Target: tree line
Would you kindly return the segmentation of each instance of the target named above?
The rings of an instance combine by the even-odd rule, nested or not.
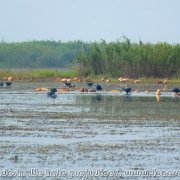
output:
[[[81,42],[79,41],[69,42],[65,43],[53,41],[30,41],[32,42],[27,42],[11,43],[1,42],[0,45],[0,68],[59,68],[66,67],[70,64],[71,64],[79,52],[81,48]]]
[[[156,77],[161,78],[165,77],[169,78],[176,77],[180,77],[180,44],[169,44],[165,42],[160,42],[155,44],[149,43],[143,43],[141,40],[137,43],[132,43],[128,38],[124,37],[121,41],[111,42],[106,42],[104,39],[99,42],[91,42],[73,41],[69,42],[43,41],[36,41],[16,43],[12,43],[0,42],[0,68],[58,68],[70,66],[75,66],[80,75],[80,76],[101,75],[106,75],[112,77],[119,77],[119,76],[135,78],[142,77]]]

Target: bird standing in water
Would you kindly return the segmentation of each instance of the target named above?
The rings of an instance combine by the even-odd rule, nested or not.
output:
[[[87,81],[86,83],[88,86],[92,86],[93,84],[93,82],[92,81]]]
[[[125,87],[127,88],[122,88],[122,90],[126,92],[127,95],[131,94],[132,89],[129,87]]]
[[[12,82],[5,82],[7,86],[11,86],[12,84]]]
[[[102,89],[101,85],[97,84],[96,89],[97,91],[101,91]]]
[[[157,89],[156,93],[156,97],[157,96],[161,95],[161,93],[160,89]]]
[[[179,95],[180,93],[180,89],[178,88],[174,88],[172,91],[176,94],[174,95]]]
[[[51,88],[47,94],[47,96],[53,98],[54,100],[57,96],[56,91],[57,93],[57,89],[56,88],[52,88],[52,90]]]
[[[64,82],[65,86],[69,88],[74,87],[76,86],[74,85],[72,85],[71,82]]]

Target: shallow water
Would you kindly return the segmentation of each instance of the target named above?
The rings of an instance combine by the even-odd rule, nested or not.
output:
[[[31,179],[32,174],[30,172],[33,168],[40,172],[35,174],[36,177],[41,176],[45,179],[48,175],[48,171],[53,171],[64,170],[67,174],[62,179],[71,178],[75,172],[81,171],[76,178],[79,179],[89,171],[104,172],[116,171],[126,179],[143,179],[147,177],[143,176],[129,176],[125,174],[128,170],[141,171],[155,171],[159,172],[171,170],[177,175],[176,171],[180,170],[180,107],[180,97],[173,97],[171,92],[162,93],[159,103],[155,97],[155,92],[153,91],[148,94],[143,93],[133,93],[129,96],[124,95],[124,93],[106,93],[108,92],[89,94],[80,94],[76,92],[71,93],[59,94],[55,100],[47,97],[46,93],[40,92],[37,93],[32,90],[40,85],[44,87],[58,87],[57,83],[51,84],[50,82],[40,83],[23,83],[15,84],[10,88],[1,88],[0,99],[0,175],[5,175],[5,170],[20,171],[24,173],[25,179]],[[99,177],[89,175],[89,179],[104,179],[106,175],[101,173]],[[147,85],[141,89],[153,89],[157,87],[151,85]],[[106,177],[106,179],[120,179],[114,175],[111,177]],[[151,175],[151,179],[157,179],[161,177]],[[19,178],[16,173],[13,177]],[[177,176],[173,179],[180,179]],[[115,84],[115,88],[120,86]],[[170,180],[170,177],[165,178]]]

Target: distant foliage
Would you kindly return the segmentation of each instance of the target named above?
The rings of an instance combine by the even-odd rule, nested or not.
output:
[[[65,67],[71,63],[79,53],[81,45],[81,42],[79,41],[65,43],[52,41],[32,41],[32,42],[10,43],[1,42],[0,45],[0,68],[54,68]]]
[[[180,77],[180,44],[174,44],[174,45],[163,42],[155,44],[139,42],[140,43],[132,43],[128,38],[124,37],[123,40],[114,42],[107,43],[106,41],[86,43],[81,41],[67,42],[66,43],[51,41],[36,41],[17,43],[10,43],[0,42],[0,68],[57,68],[70,66],[74,66],[81,76],[98,75],[105,75],[113,77],[119,77],[119,76],[136,78],[141,77],[168,77],[166,78],[175,77]]]

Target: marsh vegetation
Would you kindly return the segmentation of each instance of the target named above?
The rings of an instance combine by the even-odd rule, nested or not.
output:
[[[169,44],[165,42],[160,42],[156,44],[146,43],[139,41],[139,43],[132,43],[129,38],[123,37],[122,39],[115,42],[107,42],[103,40],[99,42],[84,42],[80,41],[68,42],[42,41],[38,41],[15,43],[0,42],[0,68],[6,69],[19,68],[32,68],[36,69],[41,68],[70,68],[77,72],[81,76],[87,77],[88,76],[107,76],[110,78],[124,77],[135,78],[180,78],[180,44]],[[44,76],[51,76],[58,75],[58,72],[51,72],[47,71],[46,73],[38,73]]]

